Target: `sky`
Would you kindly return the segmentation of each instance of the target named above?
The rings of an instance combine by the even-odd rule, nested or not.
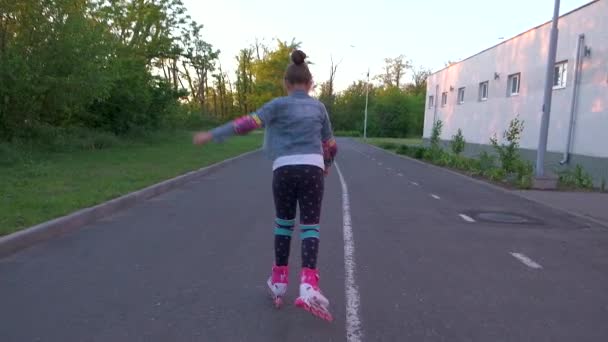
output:
[[[365,78],[368,67],[372,76],[380,73],[385,58],[403,55],[415,65],[436,71],[444,67],[445,62],[460,60],[501,42],[500,37],[507,39],[550,20],[553,12],[554,0],[512,0],[506,1],[484,0],[377,0],[373,1],[353,0],[316,0],[296,1],[262,0],[183,0],[193,19],[204,25],[203,38],[221,51],[220,60],[224,69],[229,71],[229,75],[234,81],[235,57],[241,49],[251,45],[257,39],[271,45],[274,39],[302,42],[301,48],[315,64],[310,66],[316,84],[328,80],[331,58],[340,63],[336,75],[336,88],[341,91],[354,81]],[[561,15],[591,1],[589,0],[561,0]]]

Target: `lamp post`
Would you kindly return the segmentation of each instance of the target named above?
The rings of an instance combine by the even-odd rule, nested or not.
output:
[[[559,16],[560,0],[555,0],[554,11],[550,39],[545,84],[544,96],[539,141],[537,152],[536,167],[536,177],[541,178],[545,176],[544,167],[545,156],[547,148],[548,132],[549,128],[551,105],[554,81],[555,63],[557,50],[558,36],[558,24]]]
[[[365,108],[364,115],[364,139],[367,139],[367,127],[368,113],[368,109],[369,89],[369,67],[368,69],[367,75],[366,92]]]

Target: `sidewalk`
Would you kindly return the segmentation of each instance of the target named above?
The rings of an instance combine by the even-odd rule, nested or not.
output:
[[[571,212],[575,214],[593,219],[598,223],[608,227],[608,194],[604,193],[569,192],[547,191],[517,191],[517,193],[531,200],[542,203],[555,208]]]

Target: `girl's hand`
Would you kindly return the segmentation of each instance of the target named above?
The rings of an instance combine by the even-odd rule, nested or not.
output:
[[[193,138],[193,144],[198,145],[203,145],[211,141],[213,138],[212,134],[209,132],[198,132],[200,133],[196,133]]]

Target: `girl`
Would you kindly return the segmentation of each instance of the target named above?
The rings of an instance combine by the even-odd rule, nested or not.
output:
[[[218,127],[211,131],[197,133],[194,137],[194,143],[201,145],[213,140],[218,142],[234,134],[244,135],[258,128],[265,128],[265,149],[273,161],[273,190],[276,215],[274,235],[275,263],[267,283],[277,308],[282,304],[282,298],[287,291],[288,275],[288,265],[291,237],[295,227],[296,205],[300,208],[301,253],[302,261],[300,295],[294,304],[323,319],[331,321],[332,317],[328,310],[329,302],[321,292],[319,286],[319,275],[317,269],[317,256],[319,248],[319,224],[324,187],[324,175],[327,175],[337,151],[337,146],[333,135],[329,118],[325,107],[322,103],[308,95],[312,85],[312,76],[305,61],[305,53],[296,49],[291,55],[292,62],[285,72],[284,83],[289,96],[274,99],[261,107],[257,112],[243,116],[225,125]]]

